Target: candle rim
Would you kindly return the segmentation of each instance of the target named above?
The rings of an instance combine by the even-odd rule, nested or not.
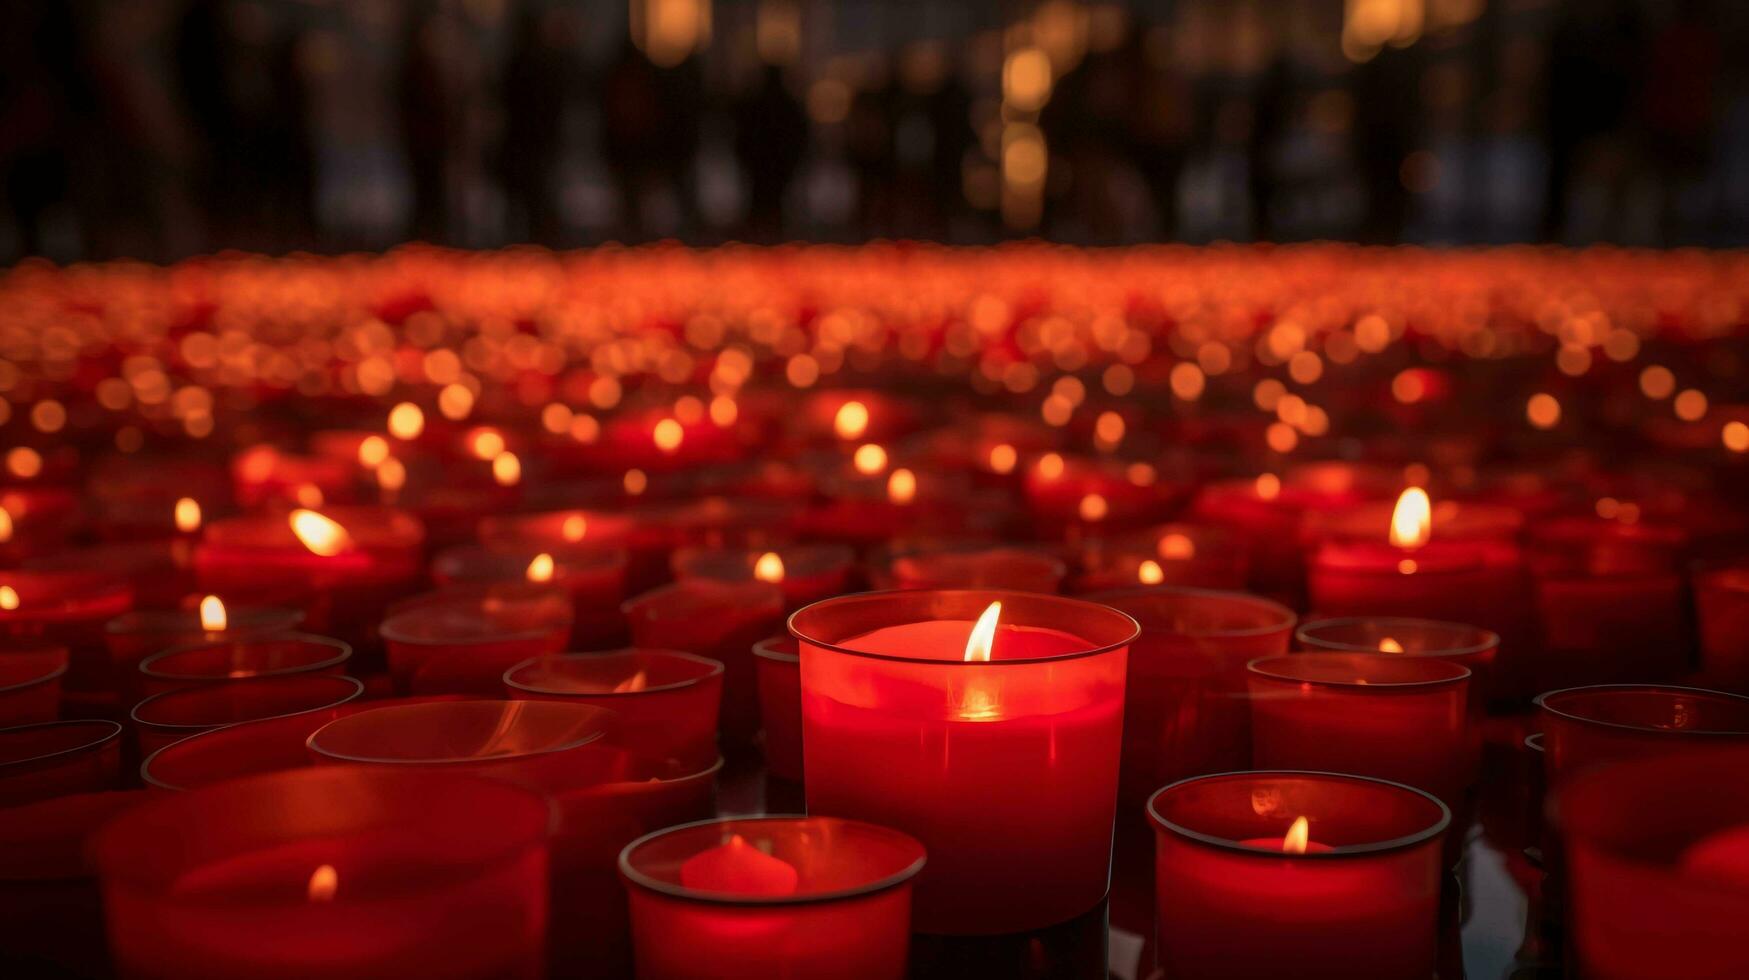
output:
[[[920,590],[885,590],[851,593],[820,600],[802,607],[787,617],[785,625],[798,642],[798,658],[801,646],[813,646],[840,654],[875,660],[912,664],[930,664],[964,669],[1011,667],[1063,662],[1094,657],[1127,648],[1141,636],[1141,628],[1132,616],[1110,606],[1085,598],[998,589],[924,589]],[[992,601],[1001,601],[1009,611],[1022,605],[1043,603],[1067,608],[1082,607],[1125,621],[1128,633],[1120,639],[1102,644],[1096,644],[1077,633],[1063,632],[1089,645],[1089,649],[1039,657],[970,661],[874,652],[843,645],[841,641],[825,641],[809,635],[797,621],[820,615],[821,608],[851,602],[908,600],[919,601],[928,596],[943,597],[970,597],[980,611]],[[890,626],[905,625],[936,620],[940,616],[924,616],[886,624]],[[1011,619],[1002,625],[1038,625],[1014,623]],[[967,617],[968,623],[977,619],[976,613]]]
[[[607,697],[614,698],[630,698],[691,687],[724,674],[726,667],[721,661],[688,652],[663,648],[631,646],[604,651],[576,651],[537,655],[518,662],[505,671],[502,678],[506,686],[516,690],[539,694],[562,695],[583,698]],[[654,654],[660,657],[684,660],[706,668],[702,674],[658,685],[650,685],[636,691],[583,691],[555,688],[513,679],[513,675],[536,664],[548,661],[579,662],[611,656]]]
[[[620,850],[616,863],[621,877],[629,883],[674,898],[711,905],[769,907],[810,905],[870,896],[905,885],[921,872],[927,861],[927,851],[922,842],[908,833],[880,824],[828,815],[786,814],[763,814],[745,817],[714,817],[658,829],[637,838]],[[896,871],[864,884],[827,891],[768,896],[748,895],[691,888],[656,878],[634,867],[630,858],[636,849],[664,836],[713,825],[772,823],[790,823],[799,821],[835,823],[862,832],[874,832],[914,848],[917,855],[913,861]]]
[[[70,667],[71,660],[70,651],[63,645],[48,644],[43,646],[7,652],[4,657],[22,659],[27,657],[40,655],[54,664],[47,673],[38,674],[25,680],[0,686],[0,696],[59,678],[65,675]]]
[[[1749,713],[1749,696],[1718,690],[1681,685],[1648,683],[1613,683],[1607,684],[1583,685],[1543,692],[1532,699],[1532,704],[1538,709],[1565,720],[1589,726],[1668,738],[1690,738],[1749,739],[1749,725],[1740,730],[1689,729],[1664,728],[1645,725],[1636,725],[1593,718],[1549,705],[1550,700],[1578,692],[1615,692],[1638,691],[1676,694],[1701,695],[1729,702],[1742,702],[1739,706]]]
[[[0,775],[5,775],[10,768],[17,767],[19,772],[28,767],[66,756],[74,755],[98,749],[119,740],[124,728],[120,723],[110,719],[69,719],[33,723],[0,729],[0,733],[14,733],[58,727],[71,729],[81,726],[97,726],[104,734],[78,744],[19,759],[0,759]]]
[[[621,779],[589,784],[585,786],[555,792],[551,794],[553,800],[558,803],[592,798],[603,794],[605,790],[627,786],[637,788],[652,786],[671,787],[678,784],[714,780],[726,765],[726,758],[719,750],[713,762],[701,768],[672,776],[657,776],[642,780]],[[648,756],[632,756],[636,758],[652,758]]]
[[[1147,815],[1156,828],[1165,828],[1184,838],[1225,851],[1270,860],[1328,860],[1365,857],[1411,848],[1435,839],[1449,828],[1453,817],[1450,808],[1436,796],[1423,790],[1395,781],[1357,774],[1315,770],[1236,770],[1188,777],[1167,784],[1149,796],[1146,806]],[[1437,806],[1440,817],[1430,825],[1416,832],[1385,840],[1362,844],[1330,845],[1330,850],[1295,853],[1263,851],[1232,839],[1204,833],[1166,819],[1156,808],[1162,795],[1187,784],[1233,777],[1312,777],[1324,780],[1361,782],[1380,785],[1415,795]]]
[[[141,660],[138,665],[139,673],[157,679],[170,681],[213,682],[277,677],[308,673],[319,673],[347,662],[354,651],[350,644],[337,638],[295,631],[256,634],[183,644],[160,651]],[[156,666],[157,662],[203,650],[228,649],[283,643],[289,643],[326,648],[334,652],[325,659],[297,665],[247,674],[240,677],[193,673],[173,673],[164,671]]]
[[[225,727],[246,722],[269,721],[336,708],[362,697],[365,688],[364,683],[357,678],[342,674],[311,674],[306,675],[294,674],[278,677],[252,677],[217,681],[212,684],[181,687],[151,695],[136,703],[129,712],[129,718],[138,726],[156,731],[199,733],[218,727]],[[207,694],[226,685],[268,684],[290,680],[314,679],[325,678],[341,682],[350,689],[346,695],[334,701],[306,708],[250,719],[245,722],[209,722],[177,723],[154,721],[140,718],[140,708],[175,697]]]
[[[465,696],[451,700],[396,699],[374,706],[363,706],[361,710],[334,718],[317,727],[303,740],[307,749],[326,758],[387,768],[490,764],[548,756],[573,750],[605,740],[608,734],[604,728],[596,727],[571,740],[538,748],[480,756],[454,756],[438,758],[419,758],[358,755],[317,746],[318,735],[334,726],[372,713],[467,705],[463,710],[474,710],[477,705],[498,705],[500,712],[505,705],[523,705],[522,710],[582,710],[609,716],[614,714],[607,709],[561,701],[470,698]],[[537,705],[552,706],[544,708],[526,707]]]
[[[1425,649],[1393,655],[1415,657],[1446,657],[1476,655],[1499,647],[1500,637],[1497,632],[1474,625],[1450,621],[1410,617],[1349,616],[1317,619],[1299,624],[1294,631],[1294,639],[1303,644],[1315,643],[1330,651],[1367,652],[1378,652],[1376,646],[1364,646],[1358,643],[1346,643],[1315,636],[1312,631],[1321,628],[1347,627],[1364,624],[1399,625],[1411,630],[1432,626],[1473,633],[1480,637],[1476,642],[1466,646],[1458,645],[1436,649]]]
[[[785,664],[798,664],[800,659],[799,640],[795,652],[778,649],[778,645],[785,641],[796,641],[793,635],[785,634],[771,636],[755,642],[752,646],[752,652],[756,657]]]
[[[1246,663],[1246,672],[1260,677],[1293,683],[1342,688],[1347,692],[1364,694],[1374,690],[1380,693],[1403,693],[1404,688],[1426,690],[1457,686],[1468,682],[1474,674],[1469,668],[1441,657],[1411,657],[1374,651],[1293,651],[1254,658]],[[1372,658],[1382,661],[1401,659],[1427,666],[1440,665],[1458,672],[1444,677],[1405,681],[1341,680],[1303,677],[1265,669],[1259,665],[1277,661],[1289,663],[1298,660],[1323,657]]]
[[[404,600],[391,606],[378,626],[377,633],[383,640],[410,646],[451,646],[533,640],[550,635],[562,628],[568,637],[574,623],[574,612],[569,593],[556,583],[506,582],[456,586],[451,589],[440,589]],[[495,596],[493,589],[513,590],[527,586],[527,594],[513,594],[509,597],[534,601],[550,600],[555,610],[563,609],[564,615],[545,625],[521,629],[506,627],[500,631],[458,636],[452,633],[426,636],[413,635],[396,622],[405,618],[430,614],[435,610],[442,610],[448,599],[458,603],[473,599],[476,607]]]
[[[1155,596],[1179,596],[1189,599],[1217,599],[1265,609],[1276,614],[1279,621],[1261,626],[1229,629],[1201,630],[1190,632],[1176,629],[1169,631],[1176,635],[1199,637],[1244,637],[1261,636],[1285,630],[1293,630],[1298,622],[1298,614],[1291,608],[1272,599],[1249,592],[1165,584],[1155,585],[1139,585],[1096,592],[1080,597],[1087,600],[1110,606],[1106,599],[1145,598]],[[1139,628],[1146,634],[1147,629],[1137,620]]]
[[[221,630],[207,630],[201,627],[199,609],[132,609],[109,620],[104,627],[105,633],[112,636],[149,634],[155,632],[182,633],[192,622],[199,632],[210,634],[238,634],[237,639],[253,639],[263,634],[294,630],[306,619],[304,611],[287,607],[239,605],[233,607],[227,604],[226,610],[227,626]],[[178,646],[197,646],[205,644],[195,643]]]
[[[133,585],[125,577],[81,569],[13,568],[0,571],[0,585],[9,585],[18,590],[21,601],[17,608],[0,611],[0,619],[64,621],[104,615],[107,620],[130,612],[135,596]],[[46,599],[22,586],[33,579],[42,584],[57,583],[65,592]],[[112,605],[120,607],[115,609],[100,608]]]

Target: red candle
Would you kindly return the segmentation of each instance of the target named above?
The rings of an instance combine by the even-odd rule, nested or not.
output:
[[[225,603],[217,594],[198,598],[191,609],[138,609],[111,620],[105,627],[106,642],[117,687],[130,706],[142,696],[139,667],[146,658],[174,647],[204,643],[209,644],[287,631],[297,628],[304,618],[302,611],[290,609],[243,607]]]
[[[166,794],[125,813],[99,833],[90,849],[101,875],[111,948],[121,976],[308,978],[542,976],[541,950],[547,922],[545,884],[550,806],[537,795],[502,783],[449,774],[340,767],[257,776],[184,794]]]
[[[602,511],[573,509],[545,512],[495,515],[482,518],[478,527],[479,540],[489,547],[508,550],[558,553],[572,548],[595,549],[614,549],[628,546],[635,532],[635,521],[628,516]]]
[[[1488,611],[1483,604],[1496,580],[1484,547],[1469,541],[1432,539],[1431,507],[1425,491],[1413,487],[1402,493],[1393,513],[1388,537],[1369,541],[1330,540],[1321,545],[1312,556],[1308,576],[1311,609],[1325,616],[1387,615],[1477,623]]]
[[[1193,778],[1162,788],[1147,804],[1155,830],[1159,961],[1167,976],[1246,979],[1276,974],[1288,963],[1294,976],[1312,978],[1425,977],[1434,975],[1441,874],[1440,839],[1451,819],[1448,810],[1434,797],[1409,787],[1364,777],[1325,773],[1243,772]]]
[[[11,566],[35,556],[61,550],[67,539],[77,529],[80,498],[67,488],[40,486],[36,487],[9,487],[0,492],[0,560]]]
[[[1088,598],[1105,603],[1135,618],[1142,629],[1129,658],[1124,717],[1124,742],[1121,786],[1124,800],[1139,803],[1162,785],[1192,775],[1249,768],[1251,763],[1246,664],[1257,657],[1286,653],[1295,620],[1294,612],[1274,602],[1246,594],[1171,587],[1158,587],[1100,594]]]
[[[684,767],[701,767],[718,757],[716,741],[723,672],[722,663],[686,653],[638,648],[587,654],[535,657],[516,665],[503,674],[503,682],[514,699],[553,700],[592,705],[615,713],[617,743],[655,760],[671,760]]]
[[[1550,812],[1563,841],[1569,900],[1569,934],[1577,969],[1586,977],[1613,980],[1659,976],[1731,978],[1749,974],[1749,948],[1742,942],[1742,925],[1749,913],[1749,784],[1739,777],[1749,766],[1749,748],[1713,748],[1621,762],[1581,773],[1559,788]]]
[[[781,628],[785,599],[781,587],[765,582],[723,582],[707,579],[689,579],[653,590],[628,601],[623,608],[630,623],[635,647],[680,650],[718,661],[725,665],[720,721],[724,736],[741,741],[749,740],[758,730],[757,689],[751,646]]]
[[[1079,572],[1070,591],[1081,594],[1142,585],[1171,585],[1226,590],[1244,590],[1247,573],[1245,554],[1236,535],[1222,527],[1184,524],[1163,524],[1113,540],[1093,539],[1083,544]]]
[[[753,646],[757,672],[764,755],[769,776],[793,782],[801,782],[803,775],[802,721],[799,647],[795,638],[786,635],[763,640]]]
[[[110,791],[70,795],[0,810],[0,949],[9,965],[77,976],[107,976],[113,972],[108,961],[98,884],[85,856],[86,841],[111,818],[145,799],[144,791]]]
[[[100,712],[113,711],[114,679],[103,644],[104,624],[133,607],[133,593],[126,583],[104,573],[76,572],[38,572],[0,570],[0,638],[12,646],[65,646],[69,655],[69,668],[63,679],[63,698],[83,710]]]
[[[504,671],[530,657],[560,652],[567,646],[572,626],[572,607],[568,596],[552,585],[522,584],[458,588],[424,595],[392,609],[379,630],[386,647],[390,672],[398,691],[429,694],[460,693],[501,694]]]
[[[1718,744],[1749,744],[1749,697],[1701,689],[1674,686],[1621,684],[1599,685],[1547,692],[1535,698],[1543,734],[1549,784],[1554,785],[1579,772],[1604,764],[1644,756],[1659,756]]]
[[[1700,677],[1708,686],[1749,694],[1749,560],[1704,567],[1696,572],[1693,583],[1699,628],[1701,663]]]
[[[274,503],[293,503],[299,506],[321,506],[325,500],[344,501],[350,497],[353,485],[355,461],[322,456],[305,456],[288,453],[267,445],[257,445],[239,453],[232,459],[231,472],[234,497],[242,507],[252,508]]]
[[[0,807],[12,806],[74,793],[93,792],[115,788],[120,780],[120,724],[109,720],[80,720],[39,723],[0,729]]]
[[[1041,551],[1018,547],[965,545],[920,550],[894,556],[878,576],[876,584],[893,589],[928,589],[961,588],[999,589],[1056,594],[1066,573],[1066,566],[1059,558]]]
[[[958,934],[1015,932],[1071,919],[1097,904],[1107,891],[1121,734],[1125,661],[1137,629],[1130,617],[1093,603],[1029,593],[984,591],[909,591],[848,596],[815,604],[795,614],[789,624],[800,645],[808,812],[872,820],[916,835],[930,850],[933,862],[918,884],[917,928],[924,932]]]
[[[178,689],[234,680],[263,679],[309,674],[338,674],[343,672],[352,654],[351,646],[339,640],[297,633],[284,633],[250,639],[237,639],[198,643],[166,650],[142,660],[138,668],[143,692],[148,696]]]
[[[167,691],[141,700],[130,713],[143,757],[178,740],[223,726],[331,708],[358,698],[365,688],[357,679],[341,675],[310,674],[285,677],[228,681]]]
[[[853,570],[853,553],[847,546],[829,545],[784,545],[769,549],[681,549],[672,556],[673,573],[677,580],[701,578],[732,582],[763,581],[778,585],[783,590],[786,608],[792,609],[847,591]]]
[[[625,597],[627,557],[623,548],[573,546],[551,551],[532,548],[461,546],[442,551],[432,562],[432,577],[439,587],[525,582],[554,585],[570,595],[574,607],[573,643],[583,649],[600,649],[621,640],[627,630],[619,606]]]
[[[60,715],[61,681],[68,668],[68,652],[62,647],[42,647],[33,649],[9,650],[0,651],[0,728],[55,720]]]
[[[759,980],[776,976],[841,980],[896,980],[906,975],[913,879],[924,866],[924,847],[915,839],[885,827],[829,817],[763,817],[697,823],[656,832],[630,844],[620,856],[620,869],[628,888],[638,976],[655,980]]]
[[[1308,650],[1387,653],[1413,657],[1422,656],[1451,661],[1470,669],[1473,675],[1472,688],[1489,674],[1499,647],[1499,636],[1491,631],[1465,624],[1396,617],[1353,617],[1337,619],[1322,619],[1304,623],[1295,631],[1294,639]],[[1473,708],[1482,704],[1478,699],[1471,698]]]
[[[1021,485],[1031,520],[1048,531],[1069,529],[1077,533],[1135,527],[1166,518],[1178,503],[1186,487],[1165,484],[1155,464],[1143,462],[1126,463],[1113,458],[1072,456],[1052,452],[1039,457],[1027,468]]]

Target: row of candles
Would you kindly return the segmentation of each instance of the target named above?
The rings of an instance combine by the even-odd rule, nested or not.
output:
[[[1126,355],[1133,334],[1176,345],[1189,328],[1142,332],[1052,297],[1027,299],[1024,275],[1069,270],[1095,306],[1162,268],[1157,256],[1112,257],[1110,265],[1022,251],[990,263],[945,253],[899,325],[878,292],[918,260],[878,249],[873,259],[800,252],[749,260],[672,255],[584,260],[395,256],[370,272],[342,263],[186,267],[143,282],[124,271],[13,275],[29,316],[72,315],[76,371],[5,372],[16,418],[39,433],[6,455],[0,532],[0,784],[6,947],[32,962],[75,963],[106,948],[126,976],[638,973],[647,976],[899,976],[911,934],[1011,934],[1075,919],[1105,899],[1126,830],[1153,828],[1153,954],[1169,976],[1252,976],[1290,961],[1305,975],[1425,976],[1433,970],[1441,893],[1477,807],[1485,736],[1537,698],[1531,741],[1561,802],[1553,825],[1524,839],[1566,885],[1578,961],[1589,976],[1645,976],[1670,947],[1627,941],[1620,923],[1657,919],[1698,975],[1730,975],[1744,964],[1725,924],[1742,905],[1749,805],[1726,782],[1745,757],[1690,751],[1749,738],[1749,523],[1724,490],[1738,462],[1731,405],[1625,424],[1652,474],[1546,455],[1562,428],[1515,404],[1484,416],[1512,437],[1452,427],[1451,409],[1484,403],[1456,371],[1386,365],[1402,421],[1444,428],[1419,450],[1373,435],[1336,454],[1400,462],[1293,461],[1370,404],[1291,365],[1319,337],[1320,375],[1346,365],[1338,332],[1383,364],[1418,335],[1464,346],[1478,323],[1508,346],[1583,330],[1603,357],[1618,329],[1677,364],[1699,337],[1726,329],[1727,259],[1671,256],[1649,277],[1636,257],[1523,257],[1601,294],[1538,317],[1501,256],[1378,258],[1378,268],[1494,277],[1519,322],[1383,310],[1379,351],[1362,323],[1298,307],[1299,339],[1247,325],[1219,342],[1287,374],[1306,398],[1245,381],[1243,412],[1216,411],[1218,354]],[[960,359],[987,412],[932,405],[964,326],[984,354],[1014,345],[1014,365],[1099,351],[1048,386]],[[715,788],[726,761],[753,752],[774,782],[799,782],[809,817],[720,817]],[[596,323],[552,318],[555,289],[642,262],[674,277],[690,308],[641,285]],[[326,383],[293,390],[206,350],[249,337],[257,368],[290,350],[340,363]],[[1280,290],[1324,288],[1345,252],[1308,250],[1267,261]],[[1610,379],[1565,370],[1560,415],[1612,419]],[[801,334],[839,344],[793,349],[802,286],[839,299]],[[1232,281],[1230,256],[1191,254],[1224,295],[1265,296],[1265,286]],[[912,358],[903,334],[946,306],[961,310]],[[357,332],[322,319],[361,301],[379,322]],[[167,305],[93,299],[91,274],[135,300],[162,290]],[[834,356],[867,387],[815,388]],[[1488,462],[1516,438],[1536,468]],[[156,373],[182,375],[174,397],[148,402]],[[1629,374],[1629,397],[1656,404],[1644,370]],[[1156,287],[1147,300],[1184,315],[1189,300]],[[195,450],[209,439],[238,447],[221,465]],[[1038,416],[1000,404],[1040,388]],[[727,294],[702,286],[700,268],[730,275]],[[550,305],[530,308],[511,287],[533,284]]]

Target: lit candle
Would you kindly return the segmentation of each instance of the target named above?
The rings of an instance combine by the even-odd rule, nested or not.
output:
[[[1308,580],[1311,609],[1328,616],[1374,615],[1415,617],[1462,622],[1483,622],[1482,598],[1489,594],[1490,578],[1482,548],[1467,542],[1434,540],[1431,507],[1426,491],[1412,486],[1402,493],[1392,515],[1387,542],[1332,539],[1318,548],[1312,556]]]
[[[515,665],[503,674],[503,682],[513,699],[556,700],[597,706],[614,712],[617,717],[617,742],[645,756],[697,769],[717,758],[717,733],[724,667],[717,661],[677,651],[628,649],[599,653],[536,657]]]

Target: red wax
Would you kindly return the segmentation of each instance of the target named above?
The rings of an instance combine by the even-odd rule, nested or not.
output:
[[[1319,773],[1246,772],[1198,777],[1163,788],[1148,802],[1155,830],[1159,962],[1167,977],[1252,978],[1285,973],[1306,978],[1424,978],[1434,975],[1441,872],[1440,839],[1449,822],[1449,811],[1432,796],[1395,784],[1354,776]],[[1312,846],[1303,855],[1282,852],[1281,843],[1292,822],[1306,817]]]
[[[794,609],[812,602],[846,592],[853,572],[853,552],[843,545],[781,545],[773,548],[715,549],[683,549],[675,552],[671,560],[676,580],[703,578],[733,582],[760,580],[778,584],[784,593],[786,608]],[[775,564],[767,555],[777,555]]]
[[[192,792],[160,796],[124,814],[98,834],[91,849],[101,874],[111,948],[123,976],[209,978],[541,977],[541,949],[547,921],[545,882],[548,804],[533,793],[490,781],[438,773],[326,768],[254,777]]]
[[[1589,768],[1640,756],[1662,756],[1714,745],[1749,744],[1749,697],[1700,689],[1675,686],[1620,684],[1574,688],[1544,693],[1535,699],[1543,732],[1548,775],[1551,786]]]
[[[1272,601],[1246,594],[1159,586],[1090,596],[1135,618],[1142,628],[1129,658],[1124,717],[1122,798],[1138,804],[1162,785],[1187,776],[1249,768],[1251,761],[1246,665],[1253,658],[1286,653],[1295,618],[1291,610]]]
[[[827,817],[767,817],[706,822],[662,830],[628,845],[619,861],[629,894],[638,976],[647,980],[761,980],[778,976],[800,980],[897,980],[906,975],[912,879],[924,865],[924,850],[916,839],[884,827]]]
[[[147,798],[143,791],[79,793],[0,810],[0,951],[0,959],[11,964],[29,963],[37,969],[54,968],[74,976],[106,976],[112,972],[107,961],[100,896],[95,875],[84,858],[87,839],[112,817]]]
[[[1327,541],[1313,554],[1307,576],[1311,610],[1323,616],[1379,615],[1481,623],[1490,611],[1484,606],[1495,578],[1483,546],[1470,543],[1434,540],[1418,548],[1396,547],[1381,538],[1376,541]]]
[[[1700,638],[1701,678],[1708,686],[1749,694],[1749,561],[1706,567],[1696,572],[1693,583]]]
[[[33,649],[0,650],[0,728],[55,720],[59,716],[61,695],[61,680],[68,668],[68,652],[62,647],[42,647]]]
[[[690,579],[653,590],[628,601],[623,608],[630,622],[635,647],[678,650],[693,653],[725,664],[720,721],[724,736],[745,742],[758,730],[757,689],[751,646],[781,628],[785,597],[780,587],[764,582],[723,582],[707,579]]]
[[[116,685],[130,705],[143,695],[140,685],[139,667],[146,658],[174,647],[197,644],[212,644],[292,630],[302,622],[304,613],[291,609],[239,607],[227,601],[225,629],[205,630],[198,608],[164,609],[138,609],[115,618],[106,625],[105,635]]]
[[[616,743],[654,760],[671,760],[684,767],[703,767],[718,757],[716,737],[724,665],[716,661],[680,652],[637,648],[597,653],[532,658],[511,668],[502,677],[512,699],[553,700],[592,705],[611,711],[617,716]]]
[[[121,724],[106,720],[76,720],[32,724],[0,729],[0,807],[13,806],[63,795],[112,789],[119,783]]]
[[[538,547],[499,547],[462,546],[444,550],[432,562],[432,577],[439,587],[524,582],[546,583],[565,591],[572,599],[574,614],[573,645],[582,649],[604,649],[621,640],[626,630],[619,606],[625,597],[627,558],[624,548],[569,546],[554,550]],[[540,555],[545,555],[551,567],[545,567]]]
[[[297,633],[282,633],[250,639],[234,639],[198,643],[166,650],[140,661],[138,670],[143,693],[149,696],[171,690],[234,680],[271,678],[307,674],[337,674],[343,672],[353,652],[349,644],[329,638]]]
[[[568,595],[553,585],[514,584],[497,586],[464,587],[419,597],[393,609],[379,628],[387,650],[389,668],[398,691],[431,694],[456,693],[501,694],[503,672],[530,657],[556,653],[566,648],[572,625],[572,607]]]
[[[69,668],[63,679],[63,696],[94,705],[113,691],[114,678],[104,647],[104,624],[132,608],[133,593],[126,583],[105,573],[0,570],[0,586],[11,590],[18,601],[15,609],[0,608],[0,639],[13,646],[63,645],[69,652]]]
[[[1096,905],[1107,891],[1121,737],[1125,662],[1136,624],[1125,615],[1091,603],[1030,593],[983,591],[916,591],[863,594],[816,603],[791,617],[801,654],[806,792],[809,812],[870,820],[905,830],[923,841],[933,858],[917,887],[917,929],[927,932],[958,934],[1013,932],[1064,921]],[[997,599],[1003,604],[989,662],[962,659],[974,621]]]
[[[1622,762],[1581,773],[1559,788],[1549,810],[1563,840],[1569,911],[1569,934],[1577,975],[1605,980],[1671,976],[1723,980],[1749,975],[1749,947],[1743,943],[1743,922],[1749,919],[1749,845],[1744,827],[1749,824],[1749,783],[1740,777],[1749,767],[1749,749],[1740,746],[1680,752]]]
[[[355,678],[339,675],[309,674],[274,678],[236,680],[166,691],[137,703],[131,713],[143,757],[177,741],[218,727],[332,708],[360,697],[364,685]]]
[[[1066,572],[1064,563],[1056,557],[1041,551],[1026,548],[965,546],[956,548],[940,548],[901,554],[891,559],[879,584],[897,589],[984,588],[1046,593],[1056,593]]]
[[[802,724],[800,662],[798,643],[791,636],[764,639],[753,646],[757,672],[764,755],[769,776],[800,783],[803,774]]]

